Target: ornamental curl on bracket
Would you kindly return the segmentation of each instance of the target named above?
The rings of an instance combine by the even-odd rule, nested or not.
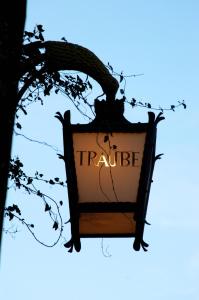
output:
[[[157,126],[157,124],[161,121],[165,119],[165,117],[164,117],[162,112],[160,112],[157,116],[152,112],[148,112],[149,122],[149,123],[154,124]]]

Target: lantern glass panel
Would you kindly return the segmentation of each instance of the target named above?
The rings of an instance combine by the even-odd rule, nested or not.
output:
[[[79,197],[79,203],[106,202],[136,202],[142,163],[146,134],[145,132],[137,133],[130,132],[128,133],[115,132],[111,133],[99,133],[73,133],[73,142],[76,172]]]
[[[133,213],[125,212],[126,213],[121,213],[117,212],[119,213],[80,213],[79,226],[79,231],[80,235],[96,235],[103,236],[111,234],[112,235],[125,235],[123,234],[131,235],[135,234],[136,224],[136,223],[133,218]]]

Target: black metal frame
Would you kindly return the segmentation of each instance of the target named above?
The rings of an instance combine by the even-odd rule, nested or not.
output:
[[[95,105],[96,117],[90,124],[70,124],[70,111],[66,111],[62,120],[63,126],[64,154],[68,187],[68,193],[70,213],[71,231],[72,238],[68,246],[72,247],[74,246],[76,251],[80,251],[81,248],[80,237],[98,237],[103,235],[92,234],[90,235],[79,235],[79,218],[80,212],[130,212],[135,213],[134,218],[136,222],[136,234],[131,234],[117,235],[105,234],[104,237],[135,237],[134,248],[137,252],[141,245],[145,251],[148,245],[143,240],[143,236],[149,196],[155,160],[156,160],[155,152],[156,136],[156,131],[157,123],[163,119],[161,112],[156,119],[154,113],[149,112],[149,123],[131,123],[125,119],[123,115],[124,111],[124,102],[120,100],[116,100],[113,102],[100,101],[96,100]],[[146,132],[146,138],[142,163],[137,200],[136,204],[124,203],[78,203],[78,194],[77,179],[75,165],[73,143],[72,134],[76,132],[81,133],[102,132],[125,132],[127,133]]]

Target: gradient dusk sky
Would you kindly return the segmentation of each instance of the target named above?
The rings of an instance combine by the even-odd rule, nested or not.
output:
[[[119,300],[123,299],[156,300],[199,300],[199,219],[198,215],[199,207],[199,136],[199,1],[195,0],[134,0],[66,1],[28,0],[26,24],[26,30],[32,30],[36,24],[42,24],[45,30],[44,35],[47,40],[59,40],[64,36],[68,42],[79,44],[93,51],[105,64],[110,63],[119,74],[122,70],[125,75],[140,74],[144,75],[127,78],[126,93],[127,98],[151,103],[156,108],[162,107],[169,108],[171,104],[175,105],[184,99],[188,107],[165,112],[165,120],[158,125],[157,154],[164,153],[163,157],[155,166],[147,216],[147,220],[152,226],[146,226],[144,239],[149,245],[149,252],[135,252],[132,247],[133,239],[83,239],[81,252],[69,254],[64,246],[64,239],[54,248],[47,248],[36,242],[24,226],[18,224],[18,233],[13,236],[4,233],[2,249],[0,283],[0,299],[5,300],[67,299],[74,300]],[[22,117],[22,133],[28,137],[54,145],[62,153],[62,128],[54,116],[57,111],[63,112],[70,108],[73,123],[86,122],[85,118],[78,113],[66,97],[54,94],[45,100],[46,105],[34,104],[28,108],[28,116]],[[57,153],[49,147],[36,143],[32,143],[21,136],[14,136],[13,155],[18,155],[24,163],[24,169],[31,175],[38,169],[49,178],[57,176],[64,179],[65,175],[64,165],[57,157]],[[35,231],[41,240],[50,244],[57,235],[49,225],[49,220],[44,212],[42,204],[37,197],[29,196],[23,191],[10,190],[6,204],[18,203],[25,217],[35,224]],[[66,222],[68,217],[66,189],[51,187],[47,193],[58,201],[63,199],[62,213]],[[147,110],[143,108],[133,109],[126,105],[125,116],[132,122],[147,122]],[[92,100],[100,91],[98,86],[94,84],[93,94],[89,96]],[[66,238],[70,236],[70,228],[66,226],[65,231]],[[5,228],[11,225],[5,221]]]

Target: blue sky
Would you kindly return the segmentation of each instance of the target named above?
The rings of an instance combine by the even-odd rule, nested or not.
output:
[[[199,100],[198,84],[199,56],[199,4],[197,0],[137,1],[131,0],[115,1],[111,0],[91,1],[51,1],[28,0],[26,29],[31,31],[36,24],[43,24],[45,31],[44,35],[47,40],[60,40],[63,36],[70,42],[79,44],[90,49],[106,64],[109,62],[117,72],[127,74],[145,74],[134,78],[128,78],[126,92],[128,99],[133,97],[141,101],[150,102],[156,107],[168,107],[184,99],[188,107],[186,111],[180,108],[173,112],[165,113],[166,120],[160,123],[158,128],[157,153],[164,153],[162,160],[158,161],[154,173],[154,181],[151,191],[147,219],[152,225],[145,228],[144,239],[150,244],[148,253],[132,251],[133,239],[103,239],[103,248],[108,257],[103,256],[101,239],[82,240],[82,252],[69,254],[63,246],[64,239],[53,249],[45,248],[36,242],[23,226],[18,225],[19,232],[13,237],[5,234],[3,241],[0,278],[1,286],[1,298],[6,300],[61,299],[82,299],[91,300],[112,299],[116,300],[130,298],[136,299],[171,300],[197,300],[199,292],[198,282],[199,270],[199,221],[198,217],[199,203],[198,187],[199,183],[198,174],[199,164],[198,160]],[[87,121],[78,114],[68,100],[63,97],[54,95],[46,99],[44,107],[36,104],[29,109],[28,116],[23,118],[23,133],[32,138],[52,144],[62,151],[62,128],[54,117],[55,112],[71,109],[73,123]],[[23,161],[27,171],[32,174],[38,169],[50,178],[55,175],[64,178],[65,174],[63,163],[56,158],[56,154],[51,148],[28,142],[24,138],[14,136],[13,155],[18,154]],[[43,207],[37,198],[11,190],[6,203],[19,203],[26,218],[36,224],[35,230],[41,240],[51,243],[56,237],[49,226],[49,222],[43,211]],[[132,122],[147,121],[147,111],[143,109],[131,109],[127,105],[125,115]],[[68,217],[66,190],[52,188],[47,192],[58,201],[62,199],[65,203],[62,209],[65,221]],[[97,84],[91,98],[100,90]],[[70,235],[70,230],[66,226],[65,233],[66,237]]]

